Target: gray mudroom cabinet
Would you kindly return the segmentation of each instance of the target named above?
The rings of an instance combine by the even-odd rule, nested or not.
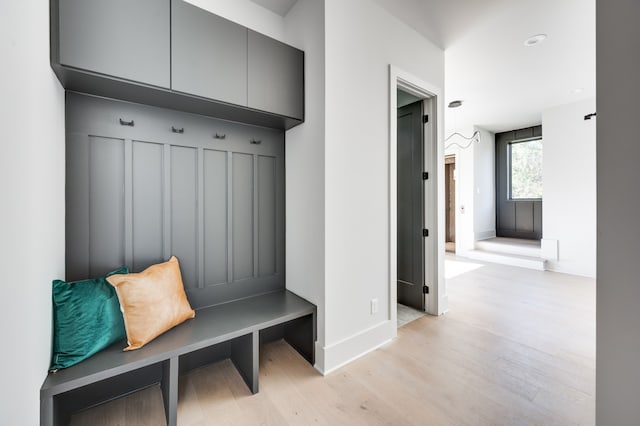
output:
[[[285,44],[256,32],[248,30],[248,103],[249,107],[272,112],[276,114],[303,120],[304,116],[304,91],[300,89],[304,87],[304,53]]]
[[[171,50],[172,90],[201,96],[247,107],[247,29],[239,25],[183,1],[172,1],[172,25]]]
[[[229,358],[252,393],[258,393],[259,345],[282,338],[314,365],[317,335],[316,306],[287,290],[285,280],[285,130],[304,122],[304,52],[180,0],[50,0],[50,64],[66,91],[65,238],[66,281],[73,281],[102,275],[125,264],[135,273],[175,255],[179,260],[185,292],[196,317],[172,329],[137,351],[122,352],[123,343],[115,344],[79,364],[49,375],[41,388],[41,425],[67,425],[73,413],[156,384],[160,386],[167,425],[176,425],[180,374],[197,367]]]
[[[170,14],[169,1],[147,0],[59,0],[59,63],[62,65],[166,88],[170,88]]]
[[[51,65],[65,89],[73,91],[199,114],[249,124],[286,130],[304,122],[304,52],[180,0],[51,0]]]

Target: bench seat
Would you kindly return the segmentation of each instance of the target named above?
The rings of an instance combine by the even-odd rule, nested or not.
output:
[[[258,357],[260,341],[283,338],[313,365],[315,360],[316,320],[316,306],[286,290],[252,297],[196,310],[196,317],[170,330],[138,350],[123,352],[126,342],[115,344],[90,358],[74,366],[48,375],[41,389],[41,425],[67,424],[73,412],[111,400],[157,383],[161,385],[168,425],[175,425],[177,420],[178,375],[184,371],[226,358],[230,358],[253,393],[258,391]]]

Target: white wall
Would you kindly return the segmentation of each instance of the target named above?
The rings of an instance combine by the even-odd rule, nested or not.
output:
[[[495,138],[493,133],[478,127],[474,129],[480,132],[480,142],[473,145],[474,155],[474,183],[473,187],[474,193],[474,239],[478,240],[495,237],[496,229],[495,168]]]
[[[2,360],[4,368],[0,396],[0,422],[9,425],[39,425],[39,390],[46,376],[51,352],[51,280],[64,277],[64,231],[65,227],[64,196],[64,94],[49,65],[49,2],[45,0],[30,1],[10,0],[3,3],[0,19],[0,54],[2,58],[2,78],[0,82],[0,116],[2,120],[2,154],[0,158],[0,174],[2,207],[0,211],[0,256],[3,274],[0,304],[0,336],[4,345]]]
[[[455,196],[456,215],[455,220],[456,254],[462,255],[466,252],[474,249],[474,245],[475,239],[474,235],[475,221],[474,217],[475,211],[474,207],[475,203],[474,187],[475,183],[475,169],[476,165],[475,158],[475,143],[464,149],[460,146],[467,146],[467,141],[455,135],[445,144],[450,147],[446,150],[446,154],[455,154],[455,159],[456,163]],[[454,130],[466,136],[470,136],[474,130],[471,126],[464,128],[458,128]],[[448,137],[454,131],[450,131],[446,133]],[[445,110],[445,114],[449,112]]]
[[[285,26],[283,17],[259,5],[248,0],[184,0],[199,7],[263,34],[284,42],[285,40]]]
[[[326,320],[325,372],[390,339],[396,326],[389,319],[389,183],[389,96],[397,96],[389,93],[389,63],[437,87],[444,87],[444,55],[440,49],[369,0],[325,0],[326,62],[325,206]],[[377,314],[370,315],[370,299],[378,298],[380,310]]]
[[[479,127],[465,127],[454,130],[469,137],[476,131],[480,131],[480,142],[474,142],[466,148],[462,148],[454,144],[450,145],[445,154],[455,154],[456,160],[456,253],[460,255],[475,248],[475,241],[488,238],[495,237],[495,143],[494,134]],[[455,135],[448,143],[455,142],[462,146],[466,146],[469,142]],[[452,130],[447,135],[451,134]]]
[[[596,418],[597,425],[623,425],[638,424],[640,413],[638,398],[640,394],[640,369],[638,365],[640,358],[640,286],[639,263],[640,257],[640,165],[639,121],[640,113],[640,56],[639,52],[640,28],[637,18],[640,14],[640,2],[625,0],[597,0],[597,120],[597,230],[598,234],[597,269]]]
[[[596,108],[595,98],[557,107],[544,111],[542,115],[543,143],[543,240],[557,241],[558,253],[558,260],[548,260],[547,265],[549,270],[592,277],[596,276],[596,186],[596,119],[584,120],[584,115],[594,112]]]
[[[325,59],[324,0],[299,0],[285,17],[285,34],[287,42],[305,51],[305,122],[286,133],[286,216],[287,220],[286,245],[286,284],[288,289],[316,304],[318,312],[317,366],[322,371],[324,365],[322,348],[325,344],[325,197],[325,90],[324,63]]]

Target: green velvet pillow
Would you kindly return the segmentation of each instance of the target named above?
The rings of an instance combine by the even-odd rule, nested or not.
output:
[[[128,268],[125,266],[100,278],[71,282],[56,280],[52,282],[53,316],[53,349],[50,371],[54,371],[74,365],[90,357],[101,350],[118,341],[125,339],[126,335],[123,317],[117,295],[114,288],[106,281],[106,277],[116,274],[128,274]]]

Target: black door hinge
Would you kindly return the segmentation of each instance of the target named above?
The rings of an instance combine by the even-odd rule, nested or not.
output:
[[[429,115],[424,115],[423,118],[423,123],[428,123],[429,121]]]
[[[422,175],[422,179],[424,180],[428,180],[429,176],[428,172],[423,172]]]
[[[428,237],[429,235],[429,230],[427,229],[423,229],[423,237]]]
[[[424,284],[422,291],[423,289],[423,294],[429,294],[429,287],[425,285]]]

